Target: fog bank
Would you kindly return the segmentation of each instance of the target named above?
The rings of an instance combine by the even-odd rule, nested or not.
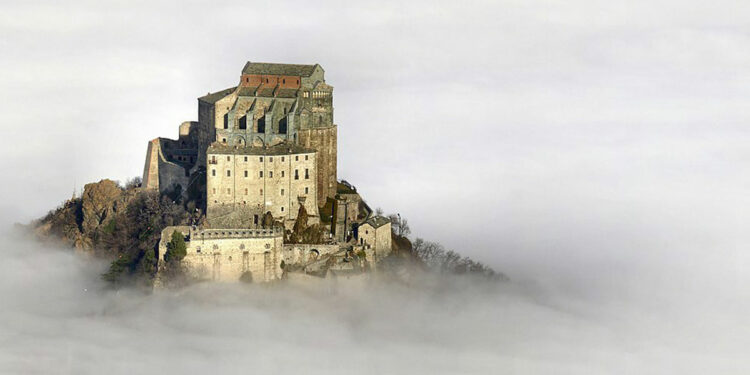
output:
[[[750,335],[739,305],[715,305],[696,300],[686,305],[666,296],[613,296],[606,300],[582,300],[524,283],[489,284],[462,278],[417,278],[407,284],[380,279],[358,280],[311,280],[310,284],[291,282],[274,286],[201,284],[177,291],[159,291],[150,295],[130,290],[108,291],[97,277],[107,264],[75,256],[70,250],[48,247],[15,237],[3,247],[4,260],[0,265],[0,367],[1,373],[52,373],[71,374],[118,373],[243,373],[250,372],[327,374],[438,373],[499,373],[584,374],[745,373],[750,368],[745,353]]]

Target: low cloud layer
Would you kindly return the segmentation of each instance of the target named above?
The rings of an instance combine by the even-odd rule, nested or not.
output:
[[[627,374],[664,374],[747,373],[747,329],[737,305],[712,298],[687,301],[662,294],[612,295],[605,299],[582,299],[527,283],[490,284],[464,278],[413,278],[407,283],[383,279],[346,280],[313,280],[271,286],[202,284],[178,291],[162,291],[149,295],[130,290],[107,291],[97,277],[106,264],[75,256],[70,250],[52,248],[13,236],[3,247],[4,260],[0,265],[0,373],[119,373],[191,373],[302,372],[308,374],[456,373]]]

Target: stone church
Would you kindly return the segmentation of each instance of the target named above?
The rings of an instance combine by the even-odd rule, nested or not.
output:
[[[325,82],[325,72],[319,64],[307,65],[246,62],[237,85],[198,98],[198,120],[180,124],[178,139],[157,138],[149,142],[143,176],[143,188],[182,196],[195,202],[205,213],[205,222],[198,227],[171,227],[163,233],[161,251],[173,231],[179,230],[187,237],[188,253],[185,261],[199,277],[234,282],[242,275],[253,273],[256,281],[268,281],[280,277],[284,263],[305,264],[322,255],[341,254],[348,247],[350,253],[356,247],[368,254],[386,254],[391,251],[390,237],[377,243],[380,251],[373,252],[369,243],[355,237],[358,223],[372,222],[371,212],[350,184],[337,181],[337,131],[333,110],[333,87]],[[327,244],[283,244],[284,233],[295,224],[300,207],[304,207],[309,224],[325,225],[330,230]],[[260,228],[263,217],[269,213],[281,224],[279,228]]]

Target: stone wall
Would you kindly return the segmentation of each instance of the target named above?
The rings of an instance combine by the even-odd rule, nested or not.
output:
[[[362,246],[368,255],[368,261],[376,262],[390,254],[392,247],[391,224],[389,223],[384,224],[376,228],[366,222],[359,226],[357,230],[358,238],[357,243]]]
[[[143,186],[147,189],[153,189],[162,192],[172,189],[179,184],[184,195],[186,191],[189,183],[189,171],[186,165],[180,165],[175,162],[169,161],[165,155],[162,148],[162,140],[158,138],[149,142],[143,176]]]
[[[337,253],[340,249],[338,245],[334,244],[285,244],[283,247],[283,258],[286,264],[293,265],[304,265],[314,261],[324,255]]]
[[[212,153],[209,150],[207,174],[207,209],[208,219],[212,226],[221,225],[221,217],[231,214],[233,211],[244,212],[242,216],[247,218],[241,225],[247,227],[249,223],[256,224],[255,215],[261,216],[268,211],[276,218],[283,218],[287,221],[294,221],[302,203],[309,215],[314,217],[313,222],[317,219],[316,180],[316,152],[270,155],[245,154],[238,148],[236,154]],[[252,218],[253,222],[248,221]]]
[[[238,282],[243,275],[245,280],[249,276],[253,282],[265,282],[280,279],[283,271],[281,267],[283,243],[283,230],[279,228],[271,229],[250,229],[246,230],[230,229],[198,229],[187,227],[168,227],[163,231],[159,247],[159,261],[164,263],[164,255],[166,251],[166,245],[171,239],[171,233],[179,229],[186,237],[187,254],[182,261],[183,266],[190,277],[195,280],[208,280],[222,282]]]
[[[298,131],[299,139],[299,144],[305,147],[314,149],[318,151],[317,156],[318,161],[317,166],[317,204],[322,207],[326,202],[326,198],[332,198],[336,195],[337,181],[337,129],[335,125],[327,128],[318,128],[302,129]]]

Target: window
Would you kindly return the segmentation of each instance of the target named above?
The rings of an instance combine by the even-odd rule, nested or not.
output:
[[[282,79],[282,83],[285,84],[285,79]]]
[[[309,193],[309,189],[310,188],[306,187],[304,189],[305,194],[308,194]]]
[[[216,157],[215,155],[211,157],[211,162],[212,164],[216,164]]]
[[[244,177],[248,178],[246,177],[248,177],[248,172],[246,169],[244,172]]]
[[[212,194],[216,194],[216,188],[213,188],[212,190]]]
[[[231,161],[231,157],[229,156],[227,156],[227,161]]]
[[[295,174],[294,179],[297,180],[299,179],[298,169],[297,171],[295,168]]]
[[[308,155],[305,155],[305,160],[308,160]]]
[[[261,187],[260,191],[260,195],[263,195],[263,190]]]
[[[280,194],[282,197],[284,194],[285,190],[283,189],[281,189]]]
[[[295,156],[295,161],[299,161],[299,156]]]
[[[247,194],[248,196],[248,190],[246,187],[244,192],[246,196]]]
[[[281,176],[282,178],[285,177],[285,171],[282,170],[281,172]]]
[[[231,171],[229,170],[227,170],[227,177],[231,177]]]
[[[282,205],[281,210],[281,212],[284,212],[284,208]]]
[[[305,172],[305,179],[309,179],[309,171],[306,167]]]
[[[259,157],[259,162],[263,162],[263,157],[261,157],[263,156]]]
[[[229,120],[228,119],[228,114],[224,114],[223,117],[223,127],[224,129],[228,129]]]
[[[269,171],[269,178],[273,178],[273,171]]]
[[[231,194],[231,189],[229,188],[227,188],[227,194]]]
[[[259,178],[263,178],[263,171],[259,171]]]
[[[244,162],[247,162],[248,161],[248,157],[246,155],[244,158]]]
[[[225,143],[226,145],[227,141],[226,138],[222,138],[222,143]]]
[[[241,116],[239,120],[239,129],[241,130],[245,130],[247,126],[247,117],[245,116]]]
[[[212,176],[216,176],[216,170],[214,169],[212,169]]]
[[[271,157],[273,156],[269,157],[269,162],[273,162],[273,157]]]
[[[285,157],[283,155],[281,158],[281,162],[284,162],[285,161]]]

